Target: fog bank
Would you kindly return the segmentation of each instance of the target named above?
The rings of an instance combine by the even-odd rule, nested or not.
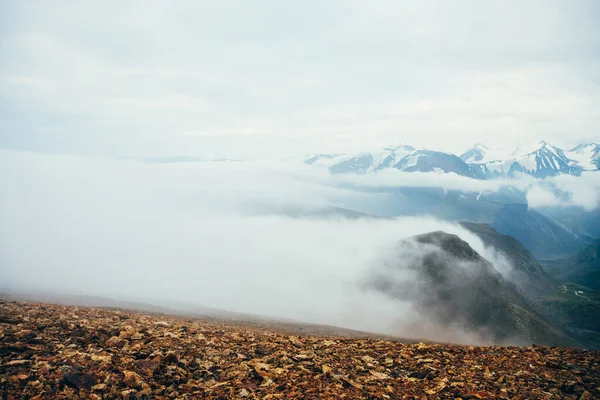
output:
[[[293,206],[319,207],[338,206],[349,198],[368,201],[370,195],[325,184],[322,179],[307,179],[304,170],[288,170],[263,163],[214,162],[210,163],[151,164],[8,152],[1,152],[0,175],[3,191],[0,201],[0,290],[25,291],[47,290],[59,293],[94,295],[159,304],[170,301],[184,302],[238,312],[271,316],[391,334],[418,336],[428,333],[430,339],[474,342],[474,338],[434,330],[435,323],[417,312],[410,301],[398,301],[364,289],[358,284],[361,274],[399,241],[410,236],[440,230],[457,234],[493,263],[502,274],[508,274],[511,267],[501,254],[485,247],[477,237],[460,226],[431,218],[349,219],[340,217],[303,219],[252,211]]]

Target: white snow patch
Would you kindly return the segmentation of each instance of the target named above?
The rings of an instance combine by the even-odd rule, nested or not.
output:
[[[553,158],[551,159],[553,163],[556,170],[560,170],[560,166],[558,162],[555,158]]]
[[[519,145],[511,154],[512,157],[516,158],[534,153],[541,149],[546,143],[544,141],[540,141],[535,143]]]
[[[470,150],[479,150],[481,153],[483,158],[479,161],[475,161],[472,157],[464,162],[471,163],[484,164],[489,162],[503,160],[511,156],[511,150],[504,148],[497,148],[493,149],[481,144],[474,145]]]
[[[505,160],[493,161],[487,164],[487,168],[491,171],[495,173],[502,174],[507,174],[511,167],[514,162],[514,160],[510,159],[509,160]]]
[[[412,156],[408,157],[406,164],[404,168],[409,168],[417,165],[420,155],[414,155],[416,156]]]
[[[381,166],[384,160],[388,157],[393,154],[391,151],[381,151],[379,152],[375,152],[371,153],[373,159],[372,163],[368,169],[368,172],[372,172]]]
[[[515,161],[520,165],[527,171],[533,172],[537,171],[537,163],[535,154],[531,154],[524,156],[520,157],[516,160]]]
[[[591,145],[584,146],[575,151],[570,151],[566,153],[567,157],[572,160],[573,160],[575,165],[586,170],[596,170],[597,168],[593,163],[594,151],[599,145],[593,144],[589,144]]]

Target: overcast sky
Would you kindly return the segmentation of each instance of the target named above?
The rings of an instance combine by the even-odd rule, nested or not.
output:
[[[545,139],[564,147],[600,139],[600,3],[596,0],[484,1],[388,1],[306,0],[132,1],[0,0],[0,148],[107,157],[192,156],[209,157],[239,157],[290,156],[313,152],[350,151],[404,143],[449,151],[461,151],[478,141],[495,147]]]

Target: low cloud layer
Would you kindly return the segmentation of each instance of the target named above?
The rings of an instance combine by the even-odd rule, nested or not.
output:
[[[501,179],[479,180],[466,177],[453,173],[431,172],[405,172],[392,169],[385,169],[372,174],[338,174],[329,178],[336,182],[370,188],[396,188],[405,187],[440,188],[465,192],[485,193],[495,193],[506,188],[525,193],[528,204],[532,207],[580,207],[588,210],[600,206],[600,173],[593,171],[582,172],[581,176],[561,175],[539,179],[523,174],[515,178],[509,179]]]
[[[363,219],[331,218],[292,218],[276,214],[286,207],[335,207],[346,202],[368,202],[373,194],[348,189],[339,178],[303,167],[277,166],[267,162],[228,162],[156,164],[10,152],[0,154],[0,178],[3,183],[3,194],[0,198],[0,274],[3,278],[0,289],[15,291],[53,291],[61,293],[95,295],[154,303],[176,301],[247,313],[266,315],[386,333],[415,335],[436,322],[421,317],[410,301],[400,302],[377,293],[362,290],[358,282],[362,273],[400,240],[418,234],[440,230],[457,234],[493,263],[500,273],[509,277],[511,267],[504,257],[493,249],[486,248],[478,237],[458,225],[429,218]],[[440,337],[460,342],[460,334],[452,335]],[[450,177],[449,182],[459,182],[463,178]]]
[[[600,206],[600,172],[583,172],[580,177],[569,175],[561,175],[544,180],[539,185],[532,185],[527,192],[527,200],[530,205],[534,207],[565,207],[574,206],[589,210],[593,209]]]

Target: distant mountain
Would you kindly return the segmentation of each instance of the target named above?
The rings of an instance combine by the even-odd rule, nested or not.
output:
[[[313,156],[305,160],[306,164],[326,167],[333,173],[352,173],[363,174],[390,168],[407,172],[438,172],[451,173],[473,178],[482,178],[473,171],[465,162],[455,155],[441,152],[415,148],[410,146],[398,146],[385,149],[381,151],[352,154],[322,154]]]
[[[555,259],[564,257],[576,253],[588,244],[572,232],[561,226],[539,212],[528,207],[527,204],[506,204],[499,211],[490,225],[500,233],[514,237],[538,259]]]
[[[473,163],[484,162],[488,151],[488,147],[480,143],[478,143],[472,147],[462,154],[460,158],[467,163]]]
[[[533,343],[551,345],[577,345],[563,331],[538,313],[526,296],[522,294],[516,286],[504,278],[489,261],[485,259],[458,236],[442,232],[433,232],[398,243],[396,254],[385,261],[381,270],[375,269],[368,281],[368,287],[400,301],[410,301],[422,313],[443,326],[460,326],[463,330],[486,337],[496,343],[516,343],[520,344]],[[410,279],[403,278],[411,274],[417,274]]]
[[[584,144],[577,146],[566,153],[569,159],[572,160],[573,165],[583,169],[584,170],[600,170],[600,143],[591,143],[589,144]]]
[[[530,145],[525,145],[515,148],[492,149],[479,142],[459,156],[454,154],[402,145],[377,151],[346,154],[316,154],[305,159],[305,164],[326,167],[333,173],[348,173],[365,174],[387,169],[394,169],[406,172],[434,172],[455,173],[462,176],[479,179],[487,179],[513,177],[519,174],[525,174],[540,178],[563,174],[580,175],[582,171],[600,171],[600,144],[596,143],[582,144],[568,151],[559,148],[545,141],[541,141]]]
[[[577,254],[568,258],[555,261],[546,265],[548,272],[560,281],[573,283],[584,286],[593,290],[600,291],[600,240],[598,240]]]
[[[491,161],[504,159],[509,157],[515,150],[503,148],[499,149],[492,149],[485,145],[481,143],[477,143],[472,147],[459,156],[462,160],[469,164],[474,164],[485,163]]]
[[[532,146],[521,146],[510,153],[506,153],[501,150],[493,152],[481,144],[476,145],[461,155],[461,159],[468,163],[472,169],[488,178],[503,177],[511,177],[517,174],[522,173],[541,178],[562,174],[579,175],[584,168],[569,158],[564,151],[545,141],[542,141]]]

